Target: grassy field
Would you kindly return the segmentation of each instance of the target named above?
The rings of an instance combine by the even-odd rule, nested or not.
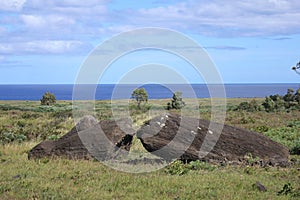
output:
[[[212,165],[205,163],[197,163],[185,164],[176,162],[167,167],[154,172],[148,173],[133,174],[116,171],[96,161],[79,161],[60,159],[27,160],[27,154],[30,149],[41,141],[47,139],[56,139],[68,132],[74,125],[72,114],[72,103],[67,101],[60,101],[56,106],[40,106],[39,102],[26,101],[0,101],[0,199],[300,199],[300,157],[295,155],[290,157],[294,164],[287,168],[248,166],[230,166]],[[227,109],[226,124],[241,127],[259,132],[291,148],[300,137],[300,111],[269,113],[262,111],[255,112],[233,111],[231,108],[243,101],[250,101],[250,99],[227,99]],[[144,120],[160,112],[164,112],[163,108],[169,100],[153,100],[149,102],[152,106],[150,114],[137,111],[131,112],[136,128],[140,126]],[[95,106],[95,113],[99,120],[108,119],[115,117],[111,111],[110,101],[96,101]],[[199,109],[201,118],[210,119],[211,113],[210,99],[199,99],[200,105]],[[196,109],[191,100],[187,99],[187,113]],[[143,151],[136,139],[131,150],[136,152]],[[257,189],[256,182],[260,182],[267,188],[267,192],[262,192]],[[122,106],[126,109],[122,102],[114,102],[114,104]]]

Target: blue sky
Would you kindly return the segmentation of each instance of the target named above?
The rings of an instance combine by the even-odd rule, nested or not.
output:
[[[88,54],[99,44],[117,34],[137,28],[150,27],[168,28],[182,33],[194,40],[207,51],[220,73],[224,83],[299,83],[300,77],[290,69],[300,60],[300,1],[296,0],[196,0],[185,1],[175,0],[152,0],[146,1],[126,0],[90,0],[86,2],[77,0],[6,0],[0,2],[0,84],[37,84],[74,83],[81,66]],[[147,64],[161,59],[161,63],[175,69],[182,68],[179,72],[192,83],[203,83],[202,79],[195,75],[188,64],[176,57],[155,52],[137,52],[116,61],[103,79],[105,83],[115,83],[121,75],[120,66],[127,65],[125,73],[138,65]]]

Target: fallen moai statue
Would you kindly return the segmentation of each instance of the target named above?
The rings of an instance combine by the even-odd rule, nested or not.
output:
[[[185,161],[201,160],[213,163],[232,162],[242,162],[248,159],[247,157],[257,158],[258,162],[262,162],[262,165],[285,166],[288,164],[289,150],[281,144],[273,141],[262,134],[235,127],[224,125],[221,134],[214,132],[213,128],[221,127],[221,124],[211,122],[206,120],[184,117],[178,115],[170,115],[158,116],[148,121],[138,130],[137,135],[146,150],[154,154],[167,160],[178,159]]]
[[[96,119],[92,116],[86,116],[78,122],[76,126],[71,129],[71,131],[57,140],[53,141],[46,141],[42,142],[29,151],[28,158],[31,159],[36,159],[46,157],[64,157],[70,159],[89,159],[93,157],[102,160],[108,159],[118,154],[118,152],[122,151],[129,152],[132,142],[132,140],[135,130],[131,128],[132,124],[131,120],[126,119],[116,120],[118,121],[110,120],[104,120],[98,123]]]
[[[261,134],[243,129],[211,122],[206,120],[184,117],[174,114],[170,114],[156,117],[146,122],[136,133],[142,144],[147,151],[168,161],[179,159],[186,161],[200,160],[212,163],[234,162],[237,163],[245,162],[249,156],[256,158],[263,165],[284,166],[288,165],[289,150],[285,147]],[[58,140],[41,142],[30,151],[28,155],[29,159],[33,158],[52,157],[63,157],[71,159],[85,159],[94,158],[101,160],[114,159],[118,155],[124,153],[129,152],[135,131],[132,127],[132,121],[128,119],[116,120],[105,120],[98,122],[93,116],[86,116],[69,132]],[[221,128],[221,134],[218,134],[213,128]]]

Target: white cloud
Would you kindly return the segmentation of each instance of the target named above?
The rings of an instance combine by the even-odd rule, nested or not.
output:
[[[46,28],[48,29],[52,27],[56,27],[63,26],[61,27],[73,25],[75,24],[75,20],[64,16],[56,15],[38,16],[40,15],[21,15],[21,19],[28,28]]]
[[[18,11],[22,10],[23,6],[26,1],[27,0],[3,0],[1,1],[0,2],[0,10],[9,11]]]
[[[92,0],[87,2],[75,0],[28,0],[24,6],[23,11],[17,18],[20,20],[13,24],[18,27],[18,32],[22,32],[24,38],[29,37],[30,41],[32,38],[37,39],[69,39],[78,38],[78,36],[96,34],[103,24],[110,20],[107,8],[107,4],[108,0]]]
[[[0,43],[0,54],[13,54],[11,53],[18,54],[65,54],[77,52],[81,52],[86,53],[86,51],[89,51],[92,47],[91,45],[84,43],[80,41],[50,41],[44,40],[46,41],[34,41],[18,43]]]
[[[71,6],[84,7],[88,7],[95,6],[101,4],[105,4],[111,1],[109,0],[91,0],[87,1],[77,0],[27,0],[27,2],[28,6],[36,8],[48,7],[66,7]]]
[[[255,0],[233,1],[214,0],[210,1],[191,1],[168,6],[148,9],[141,9],[136,12],[134,16],[136,25],[143,24],[155,26],[164,26],[181,30],[185,30],[207,35],[230,36],[249,36],[270,35],[291,34],[300,33],[300,21],[298,20],[300,16],[300,2],[295,0],[271,0],[265,1]]]
[[[71,41],[82,41],[85,45],[92,38],[98,38],[136,28],[151,26],[169,28],[190,33],[222,37],[235,36],[278,36],[296,34],[300,34],[300,1],[296,0],[245,0],[241,1],[229,0],[194,0],[178,2],[161,0],[163,4],[153,4],[153,8],[116,10],[107,8],[110,0],[93,0],[87,1],[75,0],[2,0],[0,3],[0,10],[11,11],[20,11],[11,15],[6,15],[5,12],[0,13],[0,36],[0,52],[13,52],[17,50],[16,46],[23,44],[25,48],[31,46],[32,51],[27,50],[22,51],[18,50],[18,53],[39,52],[62,52],[58,49],[64,49],[69,52],[75,48],[66,48]],[[39,47],[48,44],[48,50]],[[38,43],[37,41],[49,41],[43,44]],[[56,43],[53,41],[61,41]]]
[[[40,16],[26,15],[21,15],[21,18],[23,22],[24,22],[26,26],[36,27],[40,27],[44,25],[45,25],[46,20]]]
[[[39,11],[39,13],[47,14],[51,13],[52,14],[54,13],[59,14],[57,13],[64,14],[72,14],[91,15],[95,14],[95,12],[99,12],[96,14],[99,14],[107,11],[106,6],[109,1],[110,0],[91,0],[87,1],[73,0],[27,0],[27,2],[24,7],[24,11],[29,12],[34,12]],[[77,17],[81,17],[82,16],[78,15]]]
[[[237,46],[212,46],[208,47],[203,47],[206,49],[211,49],[220,50],[224,50],[237,51],[246,50],[246,48]]]
[[[5,57],[4,56],[0,56],[0,62],[4,61],[5,59]]]

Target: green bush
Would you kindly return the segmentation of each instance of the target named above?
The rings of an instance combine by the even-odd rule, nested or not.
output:
[[[276,194],[279,195],[287,195],[292,194],[294,189],[293,188],[291,184],[292,183],[287,183],[285,184],[284,184],[283,188]]]
[[[188,164],[188,168],[191,170],[203,170],[212,171],[216,169],[216,167],[215,166],[210,164],[206,162],[203,162],[199,160],[195,160],[197,161],[192,161],[189,163]]]
[[[183,175],[187,173],[188,173],[189,170],[183,162],[179,160],[177,160],[175,161],[165,168],[165,172],[168,174],[173,175]]]
[[[168,110],[173,109],[182,109],[185,105],[185,103],[182,98],[182,92],[176,92],[172,94],[174,95],[173,96],[171,102],[168,102],[167,107]]]
[[[241,102],[238,106],[234,108],[234,111],[244,111],[251,112],[260,111],[264,108],[262,108],[262,105],[261,105],[254,99],[249,102]]]
[[[203,162],[198,160],[189,162],[190,163],[183,163],[182,161],[178,160],[175,161],[165,168],[165,172],[168,174],[173,175],[183,175],[188,173],[189,171],[194,170],[203,170],[212,171],[216,169],[216,167],[206,162]]]
[[[298,121],[292,121],[288,122],[288,123],[287,127],[296,128],[300,128],[300,121],[296,120]]]
[[[270,96],[265,98],[265,100],[262,105],[267,112],[287,111],[288,112],[292,110],[299,110],[300,108],[300,89],[298,89],[295,93],[293,89],[288,89],[287,93],[283,96],[277,94],[275,95],[270,95]]]
[[[273,140],[291,149],[293,147],[296,139],[300,138],[300,134],[299,130],[294,128],[288,127],[282,127],[280,128],[270,129],[266,132],[264,134]]]
[[[298,155],[300,155],[300,138],[297,140],[295,140],[294,144],[291,149],[291,151],[290,149],[291,154]]]
[[[46,138],[49,140],[56,140],[60,138],[60,136],[58,135],[51,135]]]
[[[56,99],[55,95],[49,92],[46,92],[43,96],[41,100],[39,101],[41,101],[41,105],[48,105],[46,106],[54,105],[56,103]]]
[[[5,132],[0,134],[0,143],[5,144],[13,142],[16,142],[21,143],[27,140],[27,137],[25,135],[21,134],[16,134],[9,132]]]
[[[269,131],[270,128],[266,126],[262,125],[263,126],[259,126],[252,129],[252,130],[256,132],[263,133]]]

